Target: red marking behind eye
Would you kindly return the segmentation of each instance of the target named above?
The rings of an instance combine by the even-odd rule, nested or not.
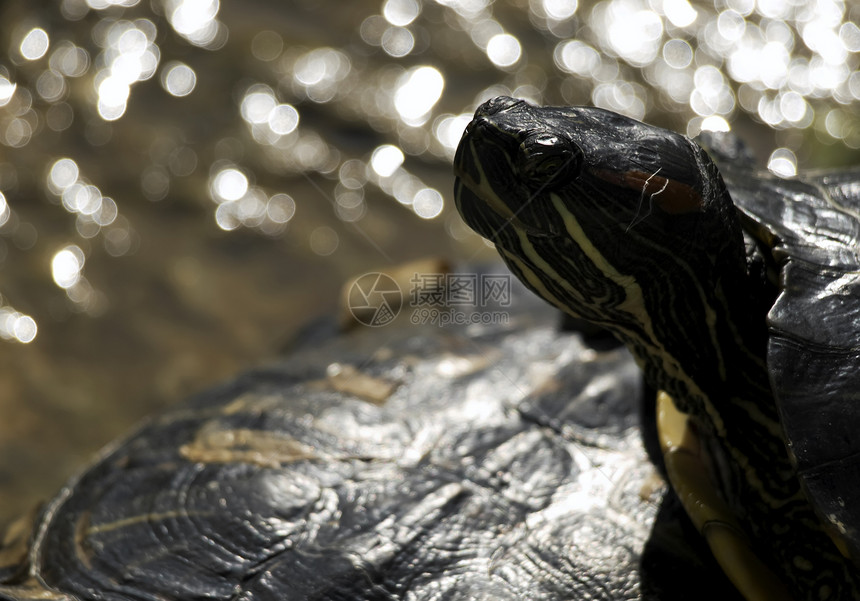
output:
[[[680,214],[701,211],[703,206],[703,200],[699,193],[689,185],[662,177],[657,173],[650,174],[645,172],[634,170],[623,172],[619,172],[608,170],[590,170],[593,175],[608,183],[633,190],[642,194],[645,199],[651,202],[665,212],[672,214]]]

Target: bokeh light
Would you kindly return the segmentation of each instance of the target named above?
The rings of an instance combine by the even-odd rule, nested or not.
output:
[[[251,48],[251,52],[256,59],[267,62],[275,60],[281,53],[284,47],[284,39],[277,33],[270,30],[263,30],[255,35],[252,41]]]
[[[0,191],[0,228],[5,225],[8,221],[11,215],[11,211],[8,205],[5,195]]]
[[[81,274],[85,260],[82,250],[77,245],[69,245],[56,253],[53,257],[51,264],[51,270],[54,282],[63,289],[67,289],[71,288],[79,282],[81,278]]]
[[[55,194],[59,194],[71,186],[78,180],[79,172],[79,168],[73,159],[68,158],[64,158],[56,161],[50,169],[48,180],[49,187]]]
[[[38,28],[33,28],[25,35],[20,44],[19,50],[21,54],[26,60],[33,61],[40,59],[46,54],[50,43],[48,34],[44,29]]]
[[[222,24],[218,21],[217,17],[220,7],[219,0],[165,0],[164,4],[169,21],[175,32],[194,45],[215,49],[219,46],[220,39],[226,35]]]
[[[100,41],[104,49],[97,59],[97,63],[104,66],[97,71],[94,82],[98,98],[98,113],[105,121],[114,121],[122,117],[126,111],[132,85],[138,82],[147,80],[153,76],[156,71],[160,58],[160,51],[155,42],[157,28],[151,20],[139,19],[133,22],[121,20],[113,22],[103,30]]]
[[[402,164],[404,160],[403,152],[397,147],[393,145],[384,145],[374,149],[371,159],[371,168],[381,177],[391,177]]]
[[[79,167],[73,159],[67,157],[56,160],[49,169],[45,183],[46,188],[50,193],[59,198],[61,206],[76,217],[75,228],[78,234],[85,239],[91,239],[101,234],[116,236],[115,230],[124,231],[128,235],[127,226],[117,226],[119,211],[117,204],[112,197],[103,195],[102,191],[81,175]],[[114,227],[106,233],[102,230],[110,226]]]
[[[17,311],[12,307],[8,305],[4,305],[0,296],[0,339],[22,343],[26,344],[32,342],[36,337],[38,330],[37,323],[31,316],[23,314]]]
[[[459,115],[441,115],[434,127],[434,133],[436,138],[444,148],[448,154],[452,157],[467,125],[472,120],[472,115],[468,113],[464,113]]]
[[[0,74],[0,107],[6,106],[11,100],[18,85],[11,83],[8,78]]]
[[[162,87],[170,94],[177,97],[184,97],[191,93],[195,88],[197,79],[196,74],[192,68],[185,64],[177,61],[166,64],[162,70],[161,81]]]
[[[313,252],[321,256],[328,256],[334,253],[338,248],[340,241],[338,234],[333,228],[326,226],[320,226],[312,231],[309,238],[310,246]]]
[[[325,103],[331,101],[339,91],[339,86],[347,77],[350,73],[352,68],[350,59],[344,52],[331,48],[317,48],[306,53],[299,57],[294,64],[293,79],[297,89],[303,92],[311,100],[318,103]]]
[[[413,199],[412,206],[415,213],[420,217],[424,219],[432,219],[441,214],[444,204],[444,199],[440,192],[431,188],[424,188],[417,193]]]
[[[50,58],[50,67],[52,71],[63,76],[75,78],[84,75],[87,71],[90,65],[90,56],[86,49],[75,45],[66,39],[58,43]]]
[[[226,168],[217,172],[212,181],[211,187],[212,197],[216,202],[233,201],[238,200],[244,196],[248,190],[249,184],[247,176],[236,168]]]
[[[296,109],[290,104],[280,104],[275,106],[269,111],[266,121],[273,132],[279,135],[286,135],[293,132],[297,128],[299,121],[299,115]]]
[[[768,160],[767,168],[772,172],[783,177],[790,177],[796,175],[797,171],[797,158],[793,151],[787,148],[777,148],[771,154]]]
[[[407,29],[402,27],[388,27],[382,35],[380,43],[383,49],[389,55],[396,58],[403,57],[411,53],[415,45],[415,39],[411,32]]]
[[[382,13],[386,20],[393,25],[401,27],[405,27],[414,21],[418,16],[421,10],[421,6],[417,0],[386,0],[383,9]]]
[[[441,97],[444,86],[444,78],[438,70],[431,66],[421,66],[410,70],[399,79],[394,95],[394,106],[403,121],[410,125],[422,125],[428,118],[431,110]]]
[[[270,220],[276,223],[283,224],[287,223],[294,216],[296,208],[295,201],[288,194],[282,193],[274,195],[267,201],[266,212]]]
[[[561,21],[572,18],[571,17],[576,13],[578,6],[577,0],[542,0],[542,7],[549,18]]]
[[[521,46],[516,37],[506,33],[499,33],[490,38],[487,44],[487,54],[492,63],[500,67],[509,67],[517,63],[521,56],[522,51]]]

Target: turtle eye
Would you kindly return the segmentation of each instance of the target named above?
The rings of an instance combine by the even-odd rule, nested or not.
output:
[[[579,173],[582,161],[582,151],[568,139],[546,132],[531,135],[524,139],[519,147],[517,161],[521,176],[531,185],[549,188],[557,187],[568,181]]]

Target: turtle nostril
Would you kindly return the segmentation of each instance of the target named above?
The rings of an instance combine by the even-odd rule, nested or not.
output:
[[[524,103],[525,101],[506,96],[499,96],[485,102],[479,106],[476,112],[476,117],[481,116],[490,116]]]

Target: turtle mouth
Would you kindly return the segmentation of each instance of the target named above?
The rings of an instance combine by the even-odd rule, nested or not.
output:
[[[479,185],[466,176],[458,175],[455,179],[454,188],[455,204],[462,218],[471,228],[484,237],[491,240],[495,240],[499,231],[508,224],[514,216],[512,212],[506,218],[492,208],[484,199],[484,192]]]
[[[484,186],[480,181],[476,181],[463,171],[459,169],[455,171],[454,192],[455,204],[463,220],[474,230],[485,238],[498,242],[499,235],[503,229],[511,227],[526,234],[532,238],[547,238],[559,236],[557,232],[528,224],[521,219],[519,215],[525,207],[525,203],[518,208],[512,208],[496,191],[492,186]]]
[[[491,239],[501,226],[515,217],[514,211],[496,191],[496,180],[490,171],[494,171],[492,162],[504,161],[505,153],[503,149],[497,149],[497,143],[491,139],[498,135],[482,116],[477,116],[467,125],[456,152],[453,166],[455,177],[454,197],[457,208],[466,223],[484,237]]]

